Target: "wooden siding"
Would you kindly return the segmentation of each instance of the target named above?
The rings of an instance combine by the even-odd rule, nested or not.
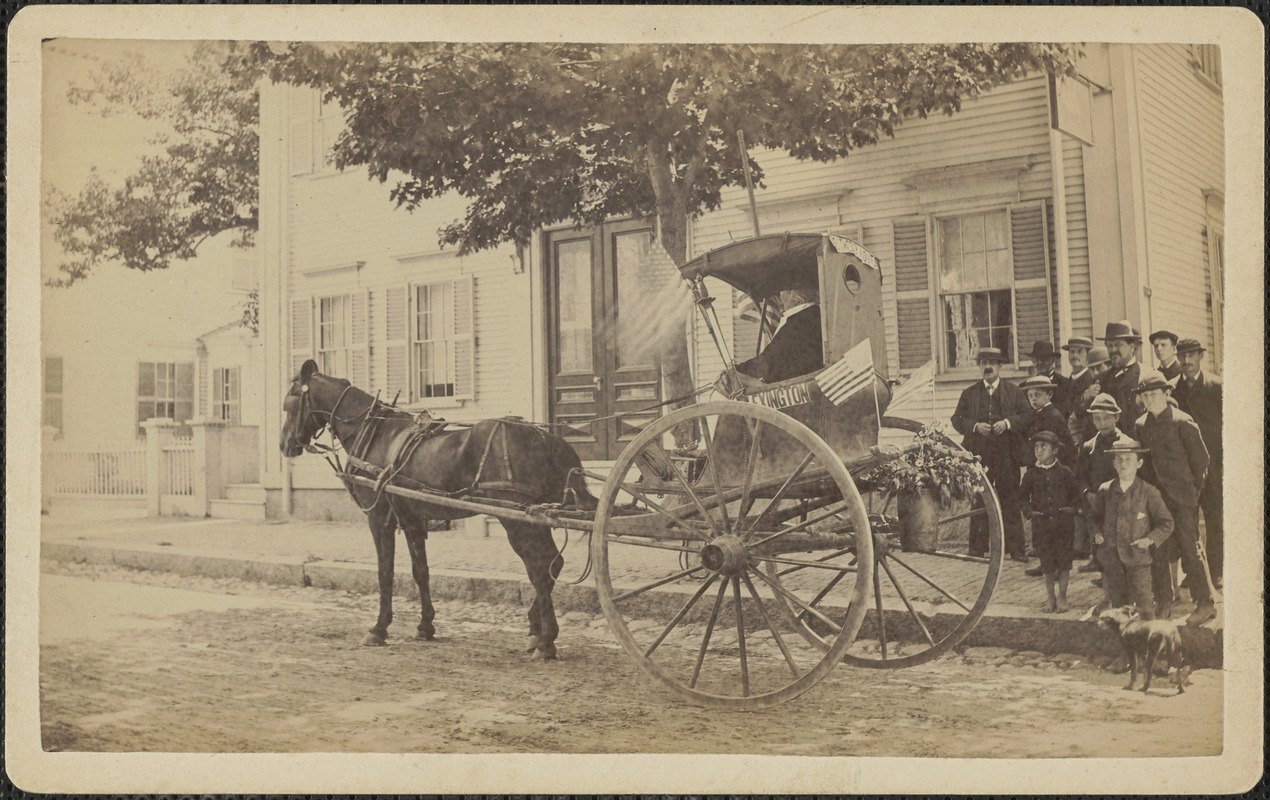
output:
[[[437,400],[433,412],[456,421],[512,414],[531,416],[532,352],[529,275],[513,273],[512,248],[505,247],[460,258],[438,247],[438,229],[462,217],[466,202],[454,195],[429,201],[413,213],[394,206],[388,195],[392,185],[370,181],[361,169],[339,172],[323,171],[289,177],[288,241],[284,244],[292,302],[307,302],[309,297],[345,293],[366,297],[366,304],[353,309],[358,322],[369,329],[367,362],[357,364],[358,373],[367,375],[365,387],[390,401],[402,389],[402,403],[406,400],[408,344],[407,289],[411,284],[473,280],[472,308],[463,315],[472,322],[474,377],[460,380],[471,401]],[[311,331],[292,331],[297,345],[311,346]],[[313,106],[293,101],[288,107],[298,116]],[[289,127],[293,134],[303,126],[294,116]]]
[[[1200,338],[1210,350],[1214,347],[1204,235],[1206,220],[1204,189],[1224,190],[1224,147],[1223,106],[1220,92],[1196,75],[1187,45],[1162,44],[1133,46],[1137,88],[1142,174],[1146,214],[1147,259],[1149,264],[1151,329],[1170,329],[1182,336]]]
[[[966,104],[958,115],[907,120],[897,131],[896,137],[859,150],[844,159],[830,163],[802,162],[782,154],[762,150],[754,154],[765,170],[764,185],[756,194],[763,233],[831,230],[851,225],[861,225],[863,244],[880,258],[883,268],[888,367],[892,375],[902,377],[931,357],[929,351],[908,350],[902,357],[897,344],[900,320],[929,325],[927,302],[911,294],[897,298],[896,289],[921,291],[924,285],[910,273],[897,277],[895,270],[897,256],[892,227],[895,220],[958,212],[957,201],[923,208],[918,191],[905,184],[906,179],[920,171],[1001,159],[1028,159],[1032,166],[1018,176],[1018,192],[991,197],[963,199],[962,207],[1007,206],[1022,202],[1052,200],[1048,123],[1048,95],[1045,79],[1035,77],[1002,87]],[[1070,139],[1063,147],[1063,167],[1067,191],[1068,244],[1074,333],[1092,333],[1089,256],[1085,222],[1083,156],[1080,143]],[[720,210],[702,216],[694,226],[693,255],[751,235],[752,227],[744,189],[725,190]],[[936,417],[948,417],[965,382],[938,382],[935,393]],[[700,349],[704,343],[698,336],[698,366],[710,363]],[[912,237],[902,236],[903,245],[912,244]]]

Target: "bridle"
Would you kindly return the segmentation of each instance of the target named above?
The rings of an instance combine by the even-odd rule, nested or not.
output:
[[[345,386],[330,411],[311,407],[309,398],[310,388],[306,382],[299,385],[297,418],[297,434],[304,429],[313,415],[325,415],[326,419],[308,438],[309,442],[302,446],[306,452],[313,453],[333,452],[335,448],[312,441],[326,429],[330,428],[332,422],[353,422],[368,415],[377,403],[373,400],[366,410],[348,419],[338,418],[337,412],[346,395],[352,387],[351,382]]]

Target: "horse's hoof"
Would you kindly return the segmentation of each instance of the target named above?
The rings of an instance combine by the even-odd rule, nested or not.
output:
[[[535,660],[557,660],[557,652],[554,644],[548,644],[534,650],[532,658]]]
[[[426,632],[418,632],[414,638],[419,641],[434,641],[436,637],[434,632],[424,633]]]
[[[367,634],[362,641],[363,646],[386,646],[386,637],[372,632]]]
[[[534,636],[530,636],[528,639],[528,645],[525,652],[532,653],[536,653],[539,649],[540,641],[540,637]]]

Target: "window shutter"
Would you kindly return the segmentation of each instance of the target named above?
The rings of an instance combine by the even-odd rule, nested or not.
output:
[[[295,87],[290,90],[289,160],[290,164],[290,172],[292,176],[307,174],[313,171],[313,103],[310,90]]]
[[[311,298],[304,298],[291,301],[291,367],[293,375],[298,375],[304,362],[313,357],[312,314],[313,307]]]
[[[223,375],[225,371],[221,369],[212,370],[212,399],[211,406],[212,412],[209,416],[205,410],[204,415],[216,419],[224,419],[224,408],[223,404],[224,392],[224,386]]]
[[[368,315],[369,303],[368,292],[364,291],[350,293],[349,365],[349,379],[354,386],[367,390],[370,386],[369,373],[369,322]]]
[[[1050,266],[1052,258],[1050,250],[1049,217],[1044,202],[1037,202],[1010,208],[1010,219],[1015,287],[1016,354],[1029,353],[1035,341],[1045,340],[1054,343],[1054,326],[1053,291]]]
[[[208,418],[209,414],[209,384],[208,375],[209,369],[206,354],[198,359],[198,372],[199,394],[198,400],[199,412],[199,416],[203,418]]]
[[[175,375],[176,381],[175,418],[177,422],[185,422],[191,419],[193,414],[195,392],[194,387],[194,364],[189,362],[176,363]]]
[[[928,237],[928,222],[925,217],[894,220],[892,224],[894,249],[899,365],[900,371],[916,369],[932,358],[931,328],[931,292],[929,276]]]
[[[452,294],[454,306],[453,317],[454,321],[455,397],[462,398],[474,398],[474,279],[470,276],[454,281]]]
[[[408,290],[404,287],[393,287],[386,290],[385,297],[385,364],[386,372],[384,382],[386,397],[390,402],[400,392],[405,401],[409,401],[409,367],[407,334],[408,326]]]

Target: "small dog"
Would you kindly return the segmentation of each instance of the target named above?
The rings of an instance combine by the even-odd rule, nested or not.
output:
[[[1130,680],[1125,690],[1133,690],[1140,666],[1145,662],[1143,693],[1149,690],[1156,661],[1162,655],[1167,656],[1168,667],[1176,670],[1177,693],[1181,695],[1190,668],[1184,665],[1180,634],[1175,624],[1167,620],[1160,619],[1147,621],[1142,620],[1134,606],[1125,606],[1105,610],[1099,615],[1098,626],[1118,635],[1130,666]]]

